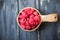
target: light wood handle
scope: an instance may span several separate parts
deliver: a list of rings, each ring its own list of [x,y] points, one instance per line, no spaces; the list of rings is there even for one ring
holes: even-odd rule
[[[42,15],[42,22],[56,22],[57,20],[57,14],[51,14],[47,15]]]

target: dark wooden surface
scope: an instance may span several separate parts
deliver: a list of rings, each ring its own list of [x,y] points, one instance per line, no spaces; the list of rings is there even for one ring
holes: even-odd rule
[[[0,0],[0,40],[60,40],[60,0]],[[58,22],[53,23],[52,21],[52,23],[48,23],[46,22],[41,24],[40,28],[38,28],[38,30],[32,32],[28,32],[24,31],[21,29],[20,28],[17,24],[16,19],[18,12],[22,9],[26,7],[33,7],[37,9],[41,12],[41,14],[45,15],[46,14],[57,13],[58,15]]]

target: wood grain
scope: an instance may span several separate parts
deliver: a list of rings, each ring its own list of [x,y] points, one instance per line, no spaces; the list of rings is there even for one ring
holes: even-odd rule
[[[0,0],[0,40],[60,40],[60,0]],[[42,15],[47,14],[45,15],[55,13],[59,14],[58,15],[58,22],[52,23],[48,23],[46,22],[41,24],[40,28],[38,30],[31,32],[27,32],[22,30],[18,25],[16,19],[18,12],[22,9],[26,7],[33,7],[39,10]]]
[[[20,29],[19,33],[20,32],[19,34],[21,35],[19,35],[20,37],[19,36],[20,40],[37,40],[37,31],[29,32],[23,31],[25,30]],[[35,7],[35,0],[19,0],[19,11],[24,8],[27,7]]]
[[[17,1],[18,0],[2,0],[4,1],[0,0],[2,1],[1,4],[1,8],[0,6],[1,10],[1,16],[0,20],[1,24],[0,23],[1,30],[2,31],[0,31],[2,35],[1,36],[1,40],[18,40],[17,37],[18,32],[17,31],[17,27],[18,27],[16,22],[17,10],[17,3],[16,5]]]
[[[40,29],[41,30],[40,33],[40,39],[43,40],[58,40],[57,37],[57,31],[58,25],[57,27],[57,22],[55,23],[49,23],[45,22],[47,23],[42,23]],[[44,1],[40,0],[40,3],[39,7],[40,5],[40,10],[41,14],[46,14],[44,15],[48,14],[57,13],[58,14],[56,10],[56,0],[49,0],[51,1],[46,0]]]

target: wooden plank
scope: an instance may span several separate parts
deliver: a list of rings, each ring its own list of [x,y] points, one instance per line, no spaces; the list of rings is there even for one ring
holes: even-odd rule
[[[50,23],[49,23],[45,22],[47,23],[42,23],[40,27],[40,40],[57,40],[57,23],[52,23],[54,22]],[[49,0],[51,1],[43,0],[45,1],[40,0],[40,4],[39,7],[40,5],[40,10],[41,14],[50,14],[56,12],[56,5],[55,7],[56,0]]]
[[[21,28],[20,30],[20,36],[19,34],[20,38],[19,36],[20,40],[37,40],[37,31],[29,32],[23,31]],[[20,10],[26,7],[36,7],[35,2],[37,1],[33,0],[19,0],[19,10]]]
[[[60,0],[57,1],[57,0],[56,1],[56,10],[58,14],[58,18],[57,27],[57,33],[58,37],[57,35],[58,39],[59,40],[60,40]]]
[[[39,7],[40,3],[40,0],[36,0],[36,10],[37,8],[39,12],[40,10],[40,5]],[[40,40],[40,31],[38,27],[37,34],[37,38],[38,36],[37,40]]]
[[[3,3],[1,11],[1,21],[0,22],[1,22],[0,26],[2,27],[1,31],[2,29],[2,36],[0,33],[1,37],[1,40],[18,40],[18,36],[16,35],[18,35],[17,28],[18,27],[16,22],[17,10],[17,0],[5,0],[1,3]]]
[[[5,2],[2,0],[0,2],[0,33],[1,37],[0,35],[1,39],[2,40],[6,40],[6,30],[5,25],[6,27],[5,18]]]

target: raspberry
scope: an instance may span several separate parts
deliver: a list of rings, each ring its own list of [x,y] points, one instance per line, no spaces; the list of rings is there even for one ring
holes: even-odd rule
[[[39,14],[35,11],[33,14],[37,16]]]
[[[19,18],[20,19],[24,16],[21,15],[17,17]]]
[[[35,15],[34,20],[39,22],[40,20],[40,19],[37,15],[36,17]]]
[[[35,25],[35,21],[34,20],[33,25]]]
[[[36,22],[36,26],[39,25],[39,22]]]
[[[32,26],[32,30],[33,29],[37,26]]]
[[[35,25],[35,22],[32,22],[29,24],[34,25]]]
[[[25,24],[26,20],[25,18],[22,18],[20,21],[21,24]]]
[[[32,14],[34,10],[30,8],[26,8],[25,11],[25,13],[26,11],[28,15],[31,15]]]
[[[27,18],[27,21],[29,21],[29,18]]]
[[[29,17],[28,16],[25,12],[22,12],[22,16],[25,18]]]
[[[31,17],[29,18],[32,18],[33,20],[34,16],[33,14],[29,16]]]
[[[32,14],[34,11],[34,9],[31,9]]]
[[[33,19],[29,19],[29,22],[31,25],[34,20]]]
[[[30,21],[26,21],[25,25],[30,25],[29,22]]]
[[[33,14],[34,10],[35,9],[30,9],[32,10],[28,10],[27,13],[29,15]]]
[[[27,14],[30,15],[33,13],[31,11],[27,11]]]
[[[30,30],[31,28],[31,26],[26,26],[26,30]]]

